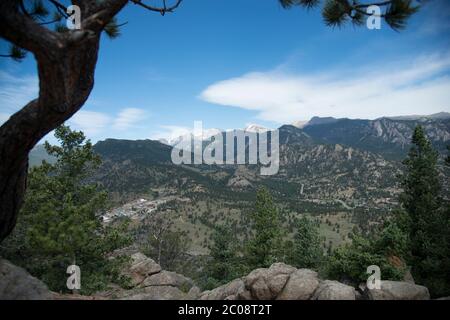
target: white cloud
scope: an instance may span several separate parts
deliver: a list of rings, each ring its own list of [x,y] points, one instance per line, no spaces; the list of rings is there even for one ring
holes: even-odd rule
[[[139,127],[136,125],[146,117],[146,113],[144,110],[135,108],[126,108],[120,110],[115,116],[100,112],[80,110],[67,122],[75,129],[83,131],[88,137],[95,141],[96,140],[108,137],[120,137],[124,135],[124,130],[135,131]]]
[[[10,115],[9,114],[1,113],[0,114],[0,126],[9,119]]]
[[[289,74],[278,70],[266,72],[255,72],[212,84],[200,94],[200,98],[211,103],[257,111],[260,119],[282,123],[290,123],[295,120],[308,119],[314,116],[327,116],[361,118],[376,118],[382,116],[388,116],[408,114],[426,114],[450,110],[450,78],[448,74],[450,67],[450,54],[423,57],[410,61],[364,66],[350,72],[346,70],[335,70],[313,75],[305,75]]]
[[[128,129],[137,123],[143,120],[143,119],[145,115],[145,111],[141,109],[135,108],[126,108],[122,110],[121,110],[115,120],[113,125],[115,129],[120,130],[124,130]]]
[[[94,140],[112,135],[119,136],[123,135],[123,130],[136,129],[139,122],[145,118],[146,114],[145,110],[134,108],[126,108],[122,109],[115,115],[108,113],[84,110],[84,107],[68,120],[68,124],[74,129],[83,131],[90,138]],[[7,121],[10,116],[24,106],[30,101],[38,97],[39,89],[39,81],[37,76],[24,75],[19,77],[4,71],[0,71],[0,125]],[[98,104],[94,100],[90,99],[87,106],[91,106]]]
[[[111,117],[104,113],[99,112],[79,110],[68,122],[68,124],[75,129],[83,131],[88,137],[94,136],[100,133],[108,126],[109,126],[112,120]]]
[[[193,132],[193,128],[186,127],[182,126],[170,125],[162,125],[160,126],[161,130],[157,131],[150,135],[150,139],[155,140],[166,140],[169,144],[172,143],[178,139],[179,137],[188,135],[192,133]]]
[[[33,99],[37,98],[39,86],[37,77],[28,75],[27,76],[19,77],[15,76],[4,71],[0,71],[0,112],[2,115],[0,120],[0,124],[7,120],[8,117],[20,109]]]

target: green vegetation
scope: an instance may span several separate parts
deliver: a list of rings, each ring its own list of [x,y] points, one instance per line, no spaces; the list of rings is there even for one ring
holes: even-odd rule
[[[169,229],[171,225],[167,220],[167,229],[165,225],[164,218],[155,219],[151,227],[146,231],[147,237],[142,249],[143,253],[157,262],[163,269],[170,270],[178,270],[179,265],[183,263],[183,255],[188,250],[190,243],[189,238],[185,231],[174,231]],[[161,223],[157,222],[159,221],[164,221]]]
[[[295,234],[293,244],[289,241],[286,247],[288,250],[286,253],[287,258],[286,262],[298,268],[308,268],[317,269],[322,261],[323,257],[322,240],[319,235],[318,226],[306,217],[301,217],[297,223],[297,229]]]
[[[367,280],[368,276],[366,272],[368,266],[373,265],[379,266],[381,271],[381,276],[383,280],[401,280],[406,270],[406,266],[400,257],[405,253],[407,242],[406,234],[393,222],[387,222],[376,235],[365,237],[356,233],[352,235],[352,242],[338,248],[332,252],[328,259],[326,269],[328,277],[339,280],[346,280],[352,282],[356,285]]]
[[[254,211],[251,215],[254,233],[254,237],[249,240],[244,250],[245,252],[245,258],[247,269],[252,270],[258,268],[268,267],[273,263],[279,260],[282,254],[282,242],[280,225],[278,211],[273,202],[272,197],[266,188],[262,188],[257,191],[255,207]]]
[[[382,279],[401,279],[406,269],[406,265],[411,266],[411,272],[416,282],[428,287],[432,296],[444,296],[450,293],[450,231],[450,214],[449,203],[442,198],[441,189],[437,167],[438,155],[426,137],[423,129],[420,125],[415,128],[412,140],[412,146],[404,162],[405,168],[401,181],[404,192],[399,196],[402,208],[395,213],[393,217],[369,236],[353,235],[352,243],[336,249],[329,258],[327,269],[330,277],[339,279],[348,278],[356,282],[367,280],[366,267],[373,264],[380,266]]]
[[[85,182],[92,172],[100,163],[100,158],[93,152],[90,140],[86,141],[83,133],[70,130],[66,125],[55,129],[55,135],[61,146],[53,146],[46,142],[45,146],[47,153],[57,159],[53,165],[44,161],[41,166],[31,168],[28,179],[29,183],[24,205],[21,211],[17,225],[13,233],[2,245],[0,255],[25,268],[33,275],[44,281],[52,291],[67,291],[66,282],[67,278],[66,269],[69,265],[76,264],[81,268],[81,293],[88,294],[104,288],[109,282],[123,283],[124,279],[119,276],[119,268],[124,261],[120,258],[108,260],[109,253],[128,244],[130,239],[124,236],[123,232],[127,225],[103,227],[99,214],[105,207],[107,196],[96,184],[89,184]]]
[[[441,195],[441,187],[437,169],[438,155],[426,138],[423,128],[419,125],[415,129],[412,139],[413,145],[410,150],[408,156],[404,161],[405,169],[402,181],[404,191],[400,198],[401,203],[408,216],[406,220],[405,228],[409,235],[410,241],[410,252],[409,261],[412,267],[412,272],[417,282],[427,286],[433,295],[448,295],[450,291],[450,215],[449,204],[444,202]]]
[[[126,227],[135,245],[164,268],[192,277],[204,289],[211,289],[231,281],[257,268],[268,267],[275,262],[284,262],[299,268],[308,268],[325,273],[324,277],[358,284],[367,280],[367,266],[379,265],[383,280],[401,280],[409,269],[417,283],[428,287],[433,296],[449,295],[450,245],[450,205],[443,195],[438,168],[439,159],[420,126],[415,129],[411,149],[405,161],[401,182],[404,190],[400,197],[401,208],[388,215],[382,208],[362,207],[350,202],[353,194],[345,202],[336,196],[323,196],[319,202],[313,202],[299,194],[298,189],[281,180],[264,180],[255,200],[253,187],[238,193],[226,186],[229,176],[216,167],[204,173],[198,168],[171,167],[164,164],[166,148],[154,143],[136,142],[136,148],[131,148],[135,156],[142,152],[151,154],[155,145],[162,148],[155,158],[142,159],[140,163],[126,162],[128,155],[125,142],[114,149],[115,143],[103,142],[95,150],[110,154],[107,166],[113,166],[111,159],[117,156],[120,163],[128,163],[124,172],[132,177],[119,185],[113,181],[103,180],[106,185],[121,186],[115,191],[140,189],[144,184],[148,198],[159,199],[171,196],[156,209],[145,213],[144,218],[128,227],[124,225],[103,226],[100,217],[108,202],[107,194],[90,182],[100,163],[90,143],[81,132],[74,132],[64,126],[55,131],[61,146],[45,145],[46,152],[57,162],[51,164],[44,161],[41,166],[30,169],[29,188],[24,207],[13,235],[2,244],[0,255],[27,269],[49,285],[52,290],[65,291],[66,267],[74,263],[82,268],[82,292],[87,294],[103,288],[110,282],[125,284],[119,275],[122,259],[107,260],[112,251],[129,243],[130,239],[122,235]],[[130,187],[126,181],[136,182],[133,177],[141,174],[137,184]],[[317,188],[314,198],[321,195],[321,188]],[[360,182],[361,187],[367,184],[365,180]],[[100,172],[113,168],[105,167]],[[192,190],[201,186],[200,191]]]
[[[239,262],[237,254],[239,248],[236,242],[236,238],[229,226],[217,226],[213,235],[213,244],[210,248],[210,260],[207,264],[205,270],[207,277],[205,288],[208,289],[213,289],[234,279],[242,275],[242,271]]]

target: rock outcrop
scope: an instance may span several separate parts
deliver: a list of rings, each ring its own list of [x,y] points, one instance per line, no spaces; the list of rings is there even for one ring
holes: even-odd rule
[[[52,296],[46,285],[35,277],[33,277],[26,271],[24,269],[14,265],[8,261],[0,258],[0,300],[41,300],[50,299]]]
[[[357,289],[337,281],[321,280],[316,272],[308,269],[300,269],[281,263],[276,263],[267,268],[262,268],[254,270],[244,277],[236,279],[213,290],[201,292],[192,280],[178,273],[164,270],[153,260],[138,252],[129,252],[131,263],[122,273],[130,277],[132,288],[127,290],[113,285],[106,291],[90,296],[63,294],[58,294],[50,292],[44,283],[28,274],[25,270],[12,264],[6,260],[0,259],[0,299],[16,299],[20,300],[29,299],[86,299],[90,300],[109,299],[138,300],[193,300],[197,299],[206,300],[362,300],[426,300],[431,298],[427,288],[410,282],[402,281],[381,281],[381,289],[370,289],[363,285]]]
[[[371,300],[426,300],[430,299],[430,295],[428,289],[423,286],[413,284],[408,282],[392,281],[381,281],[381,289],[366,289],[367,296]]]
[[[243,300],[271,300],[275,299],[280,300],[308,300],[312,298],[320,283],[317,273],[308,269],[297,269],[283,263],[275,263],[269,268],[256,269],[245,277],[233,281],[216,289],[210,291],[206,291],[201,294],[200,299],[207,300],[225,299],[236,300],[236,299]]]
[[[200,289],[194,285],[192,280],[178,273],[164,270],[163,271],[160,265],[150,258],[139,252],[130,253],[131,262],[130,266],[123,271],[123,274],[129,277],[131,281],[132,288],[127,290],[117,288],[104,292],[101,295],[110,299],[138,300],[173,300],[196,299],[200,293]]]
[[[315,300],[356,300],[356,290],[352,287],[341,283],[336,281],[325,280],[321,282],[321,283],[315,292],[313,298]]]
[[[421,300],[430,298],[427,288],[403,281],[381,281],[381,289],[366,289],[362,293],[352,287],[337,281],[325,280],[321,280],[316,272],[308,269],[297,269],[291,266],[281,263],[276,263],[268,268],[256,269],[243,278],[237,279],[229,283],[215,289],[201,293],[200,299],[205,300],[219,300],[223,299],[234,300],[355,300],[359,299],[382,300],[386,299],[393,300]]]

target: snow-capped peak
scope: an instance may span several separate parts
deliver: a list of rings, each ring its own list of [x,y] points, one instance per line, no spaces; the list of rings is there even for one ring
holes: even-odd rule
[[[267,128],[257,124],[248,124],[244,131],[251,132],[260,133],[265,132],[271,130]]]
[[[174,136],[169,138],[165,138],[159,139],[160,142],[167,145],[171,146],[175,146],[176,145],[182,141],[187,141],[191,140],[202,141],[210,139],[213,136],[222,132],[224,130],[222,130],[215,128],[211,128],[209,129],[203,129],[201,133],[193,132],[194,131],[184,133],[184,134],[178,136]]]
[[[301,129],[305,127],[307,124],[308,126],[309,121],[308,121],[298,120],[300,121],[296,121],[291,124],[296,127]]]

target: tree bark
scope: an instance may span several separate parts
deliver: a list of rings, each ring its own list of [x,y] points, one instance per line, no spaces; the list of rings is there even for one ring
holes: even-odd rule
[[[0,166],[0,242],[11,232],[15,225],[18,212],[21,206],[25,191],[28,166],[28,154],[35,144],[48,133],[60,125],[82,107],[89,95],[94,85],[94,73],[97,56],[99,38],[95,37],[81,46],[67,49],[61,57],[58,62],[42,57],[38,60],[38,66],[40,83],[39,98],[32,101],[14,115],[0,127],[0,151],[2,162]]]
[[[126,5],[127,0],[107,0],[97,7],[90,8],[91,12],[84,10],[87,17],[83,22],[81,30],[70,31],[62,34],[54,32],[39,25],[31,19],[21,14],[18,9],[18,2],[13,0],[1,0],[0,5],[0,36],[13,43],[33,53],[37,63],[39,79],[39,96],[13,115],[0,128],[0,243],[12,232],[17,220],[17,216],[23,201],[26,188],[28,165],[28,153],[45,135],[63,123],[81,108],[89,96],[94,84],[94,74],[97,61],[101,31],[111,18]]]

